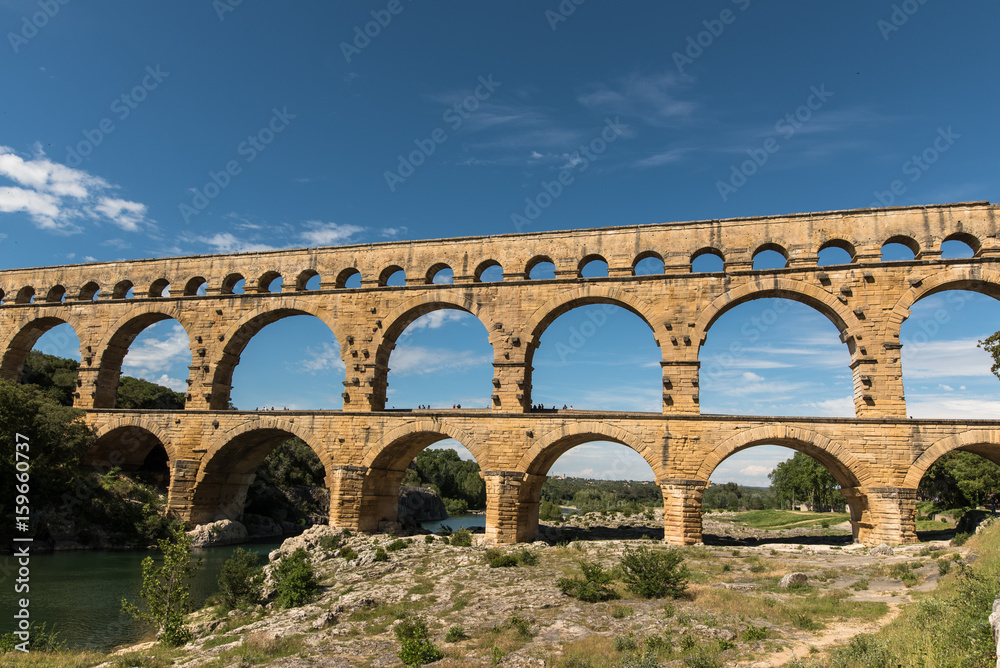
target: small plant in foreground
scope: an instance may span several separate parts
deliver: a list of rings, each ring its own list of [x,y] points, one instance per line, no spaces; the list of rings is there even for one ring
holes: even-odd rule
[[[403,646],[397,655],[406,666],[429,664],[439,660],[444,656],[442,652],[430,642],[428,630],[426,624],[422,619],[414,617],[403,617],[394,629],[394,634]]]
[[[634,614],[634,610],[632,607],[620,605],[616,605],[612,607],[611,616],[616,619],[620,619],[628,617]]]
[[[859,591],[869,590],[869,580],[866,578],[860,578],[850,586],[852,590]]]
[[[516,554],[517,561],[520,565],[529,566],[534,566],[538,564],[539,558],[535,552],[527,548],[521,548]]]
[[[430,544],[434,543],[434,538],[433,534],[426,534],[424,538],[425,543]]]
[[[172,529],[170,538],[159,540],[158,544],[163,554],[163,566],[155,569],[152,557],[146,557],[142,562],[142,587],[139,594],[143,604],[142,609],[122,598],[122,611],[140,621],[146,621],[156,626],[159,632],[158,637],[168,646],[179,646],[188,641],[192,635],[183,622],[184,615],[189,611],[190,577],[200,563],[191,561],[191,538],[184,531],[182,526],[178,525]]]
[[[333,551],[340,547],[342,538],[341,535],[334,536],[330,535],[325,535],[320,539],[319,546],[322,549],[326,551]]]
[[[669,597],[676,598],[682,595],[686,589],[688,580],[688,572],[682,564],[684,558],[680,551],[675,549],[652,549],[646,545],[633,549],[627,549],[621,560],[624,581],[630,591],[645,598],[658,598]]]
[[[256,605],[261,601],[264,576],[260,562],[261,558],[259,554],[237,547],[233,554],[222,566],[217,581],[224,604],[232,608],[242,605]]]
[[[457,642],[469,638],[462,626],[453,626],[449,628],[445,637],[445,641],[451,643]]]
[[[302,548],[298,548],[292,554],[283,556],[277,563],[274,573],[277,595],[277,603],[279,607],[286,608],[298,607],[308,602],[318,587],[318,582],[307,552]]]
[[[505,554],[502,550],[495,548],[490,548],[485,553],[485,557],[487,562],[491,568],[508,567],[515,567],[519,564],[516,556],[512,554]]]
[[[467,529],[463,528],[454,532],[451,536],[451,545],[462,547],[469,547],[472,545],[471,536],[471,532]]]
[[[964,545],[972,535],[968,533],[957,533],[952,539],[950,543],[953,546],[958,547]]]
[[[619,598],[618,594],[609,586],[612,581],[612,574],[604,569],[601,564],[579,561],[584,578],[560,578],[557,582],[557,586],[562,593],[586,602],[596,602],[610,600]]]
[[[352,561],[358,557],[358,553],[350,547],[344,547],[340,549],[339,554],[340,557],[348,561]]]
[[[767,635],[767,629],[764,627],[760,627],[749,624],[742,634],[743,640],[747,642],[754,642],[766,639]]]
[[[404,549],[409,546],[409,542],[397,538],[384,548],[387,550],[385,551],[392,552]]]
[[[631,633],[625,636],[616,636],[614,642],[615,650],[619,652],[627,652],[636,650],[638,647],[638,643],[633,634]]]
[[[951,562],[944,560],[940,560],[937,562],[939,575],[945,575],[949,573],[951,569]]]
[[[388,555],[385,549],[380,546],[375,550],[374,559],[375,562],[387,562],[389,559]]]

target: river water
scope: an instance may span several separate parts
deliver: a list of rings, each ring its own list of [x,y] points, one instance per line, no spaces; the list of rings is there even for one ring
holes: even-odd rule
[[[15,595],[13,578],[0,576],[0,634],[15,630],[13,615],[17,612],[16,601],[22,597],[29,597],[31,620],[36,623],[46,622],[46,630],[55,629],[70,648],[86,648],[105,650],[151,637],[151,630],[120,612],[122,597],[138,605],[141,585],[141,562],[148,555],[161,564],[161,554],[157,551],[123,551],[117,552],[79,551],[31,555],[30,593]],[[191,601],[195,608],[200,607],[206,598],[217,591],[216,581],[222,565],[239,546],[262,555],[265,562],[268,553],[280,546],[280,541],[193,550],[194,556],[202,561],[202,566],[192,579]],[[425,529],[436,532],[446,525],[455,530],[465,527],[485,527],[485,514],[471,514],[451,517],[443,521],[422,523]]]
[[[30,593],[14,595],[12,577],[0,584],[5,589],[0,599],[0,634],[15,630],[13,620],[16,598],[29,597],[31,618],[34,623],[46,622],[46,630],[55,629],[70,648],[88,648],[104,650],[152,636],[150,630],[120,612],[122,596],[138,605],[141,585],[141,561],[148,555],[161,564],[159,551],[130,551],[115,552],[81,551],[31,555]],[[192,580],[191,599],[194,607],[200,607],[206,598],[217,591],[216,581],[223,562],[231,556],[237,545],[194,550],[194,557],[202,560],[202,568],[197,571]],[[277,548],[280,542],[246,544],[239,547],[261,553],[265,562],[269,552]]]

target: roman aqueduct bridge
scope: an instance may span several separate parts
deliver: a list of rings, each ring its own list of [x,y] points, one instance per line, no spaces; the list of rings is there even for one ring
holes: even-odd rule
[[[197,523],[241,515],[246,490],[264,456],[292,434],[305,440],[324,462],[331,498],[330,523],[367,531],[395,522],[398,488],[408,463],[422,449],[449,436],[464,444],[480,464],[488,493],[487,535],[496,542],[530,541],[537,533],[539,490],[552,463],[568,449],[591,440],[613,441],[634,449],[649,463],[663,492],[666,541],[679,545],[701,540],[701,497],[714,468],[732,453],[759,444],[780,444],[815,456],[838,479],[850,509],[856,538],[866,543],[914,541],[916,486],[933,461],[955,449],[969,450],[1000,463],[1000,420],[909,420],[902,385],[900,328],[916,301],[946,290],[970,290],[1000,298],[1000,208],[987,202],[933,206],[859,210],[692,222],[17,269],[0,271],[0,376],[15,380],[36,340],[53,327],[68,322],[79,336],[81,363],[75,400],[98,435],[93,464],[134,466],[161,443],[170,458],[169,508],[178,516]],[[757,298],[789,298],[818,310],[835,325],[849,354],[854,383],[855,418],[803,418],[702,415],[699,408],[699,351],[713,323],[731,308]],[[545,328],[561,314],[585,304],[611,304],[632,311],[650,327],[662,354],[662,412],[532,411],[532,355]],[[490,408],[469,410],[386,410],[387,373],[396,338],[418,317],[439,309],[458,309],[476,316],[487,329],[494,356]],[[285,317],[304,314],[320,318],[336,336],[346,368],[342,410],[261,412],[228,410],[232,377],[245,346],[263,327]],[[114,401],[123,358],[135,337],[150,324],[175,318],[189,335],[192,358],[184,411],[116,411]],[[788,261],[783,269],[753,270],[753,258],[763,250],[779,251]],[[881,247],[891,241],[911,248],[913,261],[881,262]],[[970,259],[941,259],[942,242],[959,239],[974,251]],[[818,252],[832,246],[845,250],[850,263],[817,266]],[[694,273],[691,262],[707,253],[723,259],[721,272]],[[608,262],[607,277],[583,278],[580,270],[593,259]],[[663,261],[663,273],[636,276],[635,266],[647,257]],[[554,279],[530,280],[531,269],[542,261],[555,264]],[[503,280],[484,283],[483,271],[501,265]],[[432,282],[446,267],[454,271],[452,284]],[[387,286],[388,277],[405,270],[405,286]],[[284,278],[280,292],[267,291],[278,276]],[[346,287],[360,273],[360,287]],[[318,275],[319,289],[306,287]],[[246,291],[233,293],[241,279]]]

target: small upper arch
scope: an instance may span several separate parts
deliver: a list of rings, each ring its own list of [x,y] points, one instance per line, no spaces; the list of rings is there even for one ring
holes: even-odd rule
[[[18,292],[14,301],[19,304],[27,304],[32,302],[35,295],[35,289],[31,286],[23,286]]]
[[[397,274],[402,273],[403,275],[403,284],[405,284],[405,271],[400,265],[390,265],[380,273],[378,285],[382,287],[388,286],[390,279],[393,279]]]
[[[719,249],[712,247],[703,247],[692,254],[690,259],[692,272],[705,273],[723,272],[725,260],[723,253]],[[696,266],[696,262],[698,262],[700,266]]]
[[[779,244],[772,242],[768,242],[758,247],[752,254],[753,270],[768,268],[772,268],[760,266],[763,264],[779,264],[783,267],[787,266],[787,262],[789,258],[787,250]],[[784,259],[783,263],[776,261],[777,257],[775,253]]]
[[[302,271],[296,278],[295,287],[296,291],[305,291],[309,289],[308,286],[309,282],[313,279],[320,276],[319,272],[316,270],[311,268]]]
[[[335,283],[336,288],[347,288],[350,281],[351,281],[356,275],[359,285],[362,277],[360,271],[355,267],[348,267],[341,271],[337,276]]]
[[[100,287],[98,283],[94,281],[90,281],[83,286],[79,294],[79,299],[82,301],[87,301],[96,300],[99,292],[100,292]]]
[[[843,239],[830,239],[823,243],[817,251],[818,265],[821,266],[833,264],[843,264],[855,262],[857,253],[856,248],[852,243]],[[847,255],[847,262],[842,262],[845,252]]]
[[[981,249],[981,242],[977,237],[971,234],[963,232],[957,232],[945,237],[942,241],[942,250],[945,243],[954,242],[958,242],[968,247],[971,252],[971,256],[975,257],[980,255]]]
[[[45,300],[46,302],[55,303],[62,302],[66,296],[66,288],[60,284],[57,284],[50,289],[47,294]]]
[[[885,261],[885,254],[886,246],[892,244],[896,244],[906,247],[912,254],[914,259],[919,256],[920,250],[920,246],[918,242],[911,237],[904,235],[895,235],[886,240],[882,245],[883,257],[883,261]]]
[[[148,296],[151,298],[168,297],[169,295],[170,280],[166,278],[159,278],[150,285]]]
[[[648,250],[642,252],[635,256],[632,265],[632,276],[641,275],[663,274],[665,271],[663,255],[653,250]]]
[[[453,270],[447,263],[441,262],[437,262],[428,269],[425,276],[425,284],[444,283],[451,283],[453,279]],[[452,280],[442,280],[449,278]]]
[[[127,299],[132,292],[134,287],[132,282],[128,280],[121,280],[112,288],[112,299]]]
[[[485,273],[495,267],[500,269],[499,281],[503,281],[503,267],[497,260],[489,259],[480,263],[474,271],[474,282],[486,282],[483,277]]]
[[[552,264],[554,269],[555,264],[549,256],[545,255],[537,255],[530,259],[525,266],[525,278],[530,279],[532,271],[541,265],[546,264]]]
[[[608,276],[608,262],[601,254],[588,254],[582,258],[578,264],[577,270],[579,277],[604,277]]]
[[[257,280],[256,292],[261,293],[267,293],[272,292],[272,284],[283,276],[279,273],[281,272],[274,271],[267,271]]]
[[[234,294],[234,290],[238,283],[245,281],[245,277],[239,273],[231,273],[224,278],[221,288],[221,294]]]
[[[200,290],[203,286],[207,287],[207,280],[201,276],[197,276],[190,279],[186,284],[183,293],[186,296],[194,296],[198,295]]]

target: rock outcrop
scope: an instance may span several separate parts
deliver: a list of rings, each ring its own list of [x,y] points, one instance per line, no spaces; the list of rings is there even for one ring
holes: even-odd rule
[[[446,520],[449,516],[441,499],[434,490],[426,488],[408,485],[401,485],[398,506],[398,514],[400,521],[405,522],[404,518],[410,518],[417,522]]]
[[[239,522],[228,520],[220,520],[212,523],[197,526],[186,534],[192,537],[192,547],[210,547],[230,545],[247,542],[248,534],[246,527]]]

